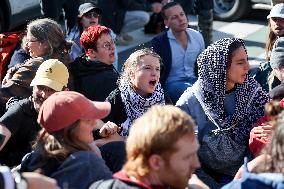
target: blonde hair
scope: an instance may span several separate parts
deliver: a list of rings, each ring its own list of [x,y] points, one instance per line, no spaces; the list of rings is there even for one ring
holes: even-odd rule
[[[195,137],[194,130],[195,132],[195,125],[191,117],[180,109],[176,107],[169,105],[164,106],[158,105],[154,105],[142,116],[135,121],[130,130],[130,133],[127,139],[126,147],[127,155],[127,161],[123,168],[123,169],[127,174],[128,176],[141,177],[146,175],[152,170],[148,164],[148,160],[151,155],[156,154],[160,155],[165,159],[169,158],[170,155],[177,150],[175,147],[175,142],[182,137],[186,135],[191,135]]]
[[[147,48],[143,48],[145,49],[136,50],[138,51],[133,52],[125,62],[123,66],[121,75],[118,81],[118,85],[120,85],[120,81],[122,80],[126,81],[130,84],[131,83],[130,78],[131,72],[132,74],[135,70],[142,57],[149,55],[154,57],[158,59],[161,65],[161,57],[151,49]]]

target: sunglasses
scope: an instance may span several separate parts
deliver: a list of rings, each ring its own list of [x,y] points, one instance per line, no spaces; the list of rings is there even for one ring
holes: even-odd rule
[[[88,18],[93,18],[91,17],[98,18],[101,16],[99,14],[93,11],[89,12],[88,12],[83,15],[84,16]]]

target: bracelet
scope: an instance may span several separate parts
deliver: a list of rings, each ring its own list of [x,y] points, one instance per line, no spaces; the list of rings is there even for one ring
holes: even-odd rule
[[[14,172],[13,173],[14,178],[16,185],[16,189],[26,189],[28,188],[28,184],[26,179],[22,176],[22,174],[16,171]]]

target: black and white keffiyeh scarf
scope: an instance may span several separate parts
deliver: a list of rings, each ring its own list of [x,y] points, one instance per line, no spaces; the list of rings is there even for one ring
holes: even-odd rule
[[[132,88],[127,81],[124,81],[123,78],[120,82],[119,89],[121,92],[121,96],[127,116],[127,120],[123,123],[121,125],[123,129],[121,135],[127,137],[129,132],[129,129],[134,120],[141,116],[153,105],[158,105],[156,104],[165,105],[164,91],[163,90],[160,83],[157,86],[155,90],[152,94],[152,95],[147,98],[145,98],[136,93]]]
[[[244,43],[241,39],[233,38],[224,38],[209,46],[198,58],[199,77],[196,83],[190,88],[187,90],[192,90],[200,103],[207,117],[217,126],[218,130],[227,130],[234,127],[232,133],[234,134],[234,138],[238,138],[239,140],[243,140],[243,137],[248,136],[249,131],[251,130],[256,120],[264,115],[264,106],[269,100],[269,96],[260,86],[254,79],[248,76],[243,84],[237,84],[235,89],[236,91],[236,106],[234,114],[230,116],[226,115],[224,105],[225,97],[226,75],[226,65],[228,61],[229,48],[232,43],[236,41],[241,42],[246,51]]]

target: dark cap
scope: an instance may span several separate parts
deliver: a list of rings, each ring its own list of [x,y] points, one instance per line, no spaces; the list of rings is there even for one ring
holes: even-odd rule
[[[279,100],[284,98],[284,83],[281,83],[281,84],[272,89],[269,93],[270,98],[273,100]]]
[[[94,9],[98,14],[101,14],[102,12],[102,10],[95,5],[91,3],[84,3],[80,5],[78,11],[78,17],[81,17],[86,13]]]

